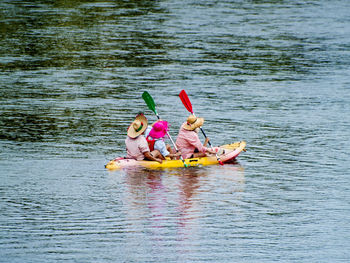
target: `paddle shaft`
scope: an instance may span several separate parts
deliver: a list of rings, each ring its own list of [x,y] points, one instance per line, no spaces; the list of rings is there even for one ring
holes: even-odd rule
[[[207,138],[207,137],[203,129],[202,128],[201,126],[200,129],[205,138]],[[212,149],[213,149],[212,145],[209,139],[208,142],[208,143]]]

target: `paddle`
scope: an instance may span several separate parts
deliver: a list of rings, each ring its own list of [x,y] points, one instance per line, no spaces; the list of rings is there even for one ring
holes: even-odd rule
[[[142,97],[146,103],[149,109],[154,112],[157,117],[158,121],[160,118],[156,110],[156,106],[154,101],[151,95],[146,91],[144,91],[142,95]],[[174,142],[172,138],[168,132],[168,131],[166,132],[172,143],[176,151],[177,153],[178,151],[178,150],[175,143]],[[187,167],[187,165],[184,160],[182,156],[180,154],[180,157],[185,167]]]
[[[194,112],[193,111],[192,104],[185,90],[182,90],[179,95],[180,98],[185,107],[189,112],[195,116]],[[219,156],[215,153],[217,159],[220,164],[223,165],[223,162],[221,161]],[[200,129],[202,132],[205,138],[207,138],[207,136],[201,126]],[[208,141],[209,144],[212,150],[214,151],[213,147],[210,141]]]

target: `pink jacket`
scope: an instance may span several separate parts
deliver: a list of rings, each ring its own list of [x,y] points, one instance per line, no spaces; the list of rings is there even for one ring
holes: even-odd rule
[[[194,153],[195,149],[198,149],[199,152],[204,152],[208,149],[200,142],[198,135],[195,131],[189,131],[184,129],[182,125],[179,131],[178,138],[177,136],[176,144],[178,148],[181,152],[183,159],[190,158],[193,153]]]
[[[137,160],[142,160],[145,158],[144,157],[143,153],[151,151],[150,150],[148,144],[145,137],[142,135],[139,136],[135,138],[130,138],[128,135],[125,141],[127,152],[127,157],[125,158],[129,158]]]

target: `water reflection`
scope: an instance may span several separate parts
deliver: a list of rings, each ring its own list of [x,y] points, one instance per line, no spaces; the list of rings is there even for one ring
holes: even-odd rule
[[[166,227],[169,223],[167,221],[168,216],[166,188],[163,183],[162,178],[163,172],[158,170],[132,169],[128,169],[123,171],[122,175],[124,176],[125,188],[123,203],[123,210],[126,216],[126,221],[129,225],[126,232],[126,247],[133,254],[137,254],[140,249],[153,250],[153,253],[159,254],[162,248],[161,244],[165,235]],[[140,243],[142,243],[142,249],[140,247]]]
[[[162,226],[162,219],[165,215],[164,209],[167,203],[166,196],[166,188],[162,181],[162,171],[158,170],[150,171],[152,170],[146,170],[130,169],[125,171],[125,180],[127,189],[126,204],[130,207],[125,211],[131,211],[130,218],[132,220],[138,220],[137,216],[144,219],[150,220],[152,226],[158,227]],[[142,210],[141,214],[138,213]],[[153,223],[157,222],[157,224]]]
[[[177,237],[180,244],[185,244],[190,241],[200,239],[201,229],[201,220],[206,216],[202,206],[205,200],[201,200],[200,189],[204,178],[208,176],[208,169],[195,168],[193,169],[184,169],[170,172],[170,176],[175,176],[178,180],[178,192],[176,208],[177,212]],[[182,254],[186,254],[193,252],[191,246],[179,245],[179,250]]]
[[[194,168],[167,170],[155,170],[135,169],[125,170],[121,172],[124,177],[125,189],[123,204],[123,208],[130,226],[127,234],[129,247],[135,247],[141,240],[155,252],[161,253],[168,249],[169,244],[172,244],[181,254],[192,253],[194,248],[183,245],[190,243],[195,240],[200,240],[208,220],[212,215],[213,211],[210,207],[220,203],[224,200],[226,202],[237,203],[242,196],[236,193],[242,193],[244,190],[244,169],[238,165],[227,165],[223,167],[207,168]],[[238,209],[235,208],[235,212],[239,213]],[[223,209],[227,210],[227,206]]]

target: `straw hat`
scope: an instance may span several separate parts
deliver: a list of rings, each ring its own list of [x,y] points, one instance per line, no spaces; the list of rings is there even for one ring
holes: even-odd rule
[[[153,127],[148,135],[155,139],[162,138],[164,137],[167,132],[168,128],[168,122],[166,121],[159,121],[155,123],[154,122]]]
[[[128,128],[127,135],[132,138],[135,138],[142,134],[146,129],[148,124],[147,118],[141,113],[137,115],[135,119]]]
[[[192,131],[196,129],[197,128],[202,126],[204,122],[204,119],[202,118],[197,118],[196,116],[192,115],[190,115],[187,120],[187,122],[183,124],[183,128],[186,130],[188,130]]]

